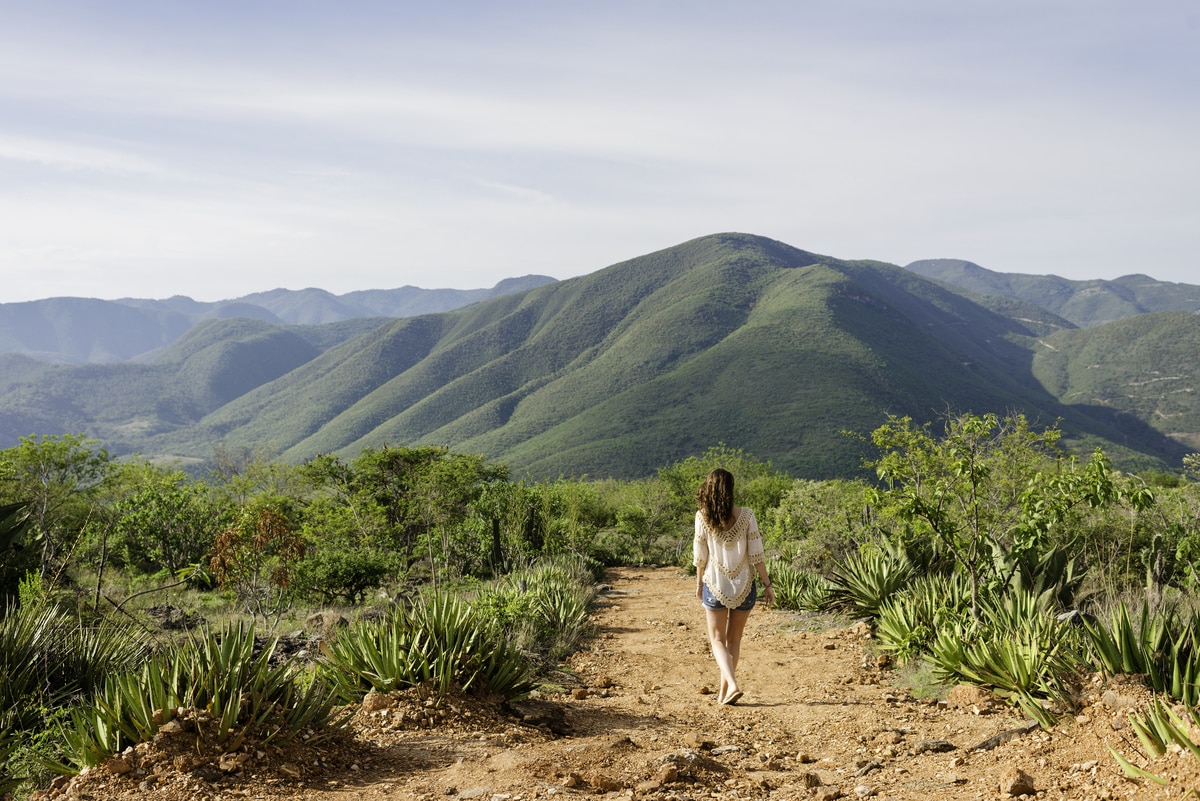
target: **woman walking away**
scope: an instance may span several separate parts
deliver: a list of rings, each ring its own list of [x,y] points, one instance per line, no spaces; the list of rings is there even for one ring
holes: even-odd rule
[[[755,516],[749,508],[733,506],[734,478],[726,469],[718,468],[710,472],[698,490],[693,550],[697,576],[696,592],[706,611],[707,625],[711,648],[721,674],[718,703],[733,706],[743,695],[735,676],[744,629],[757,598],[755,572],[764,585],[764,599],[768,605],[774,604],[774,595],[764,562],[763,547]]]

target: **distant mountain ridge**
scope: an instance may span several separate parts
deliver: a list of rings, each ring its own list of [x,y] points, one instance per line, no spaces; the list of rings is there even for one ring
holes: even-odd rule
[[[971,262],[955,259],[918,260],[905,266],[908,270],[971,293],[1011,298],[1035,304],[1081,327],[1098,325],[1141,314],[1170,311],[1200,312],[1200,286],[1161,281],[1142,274],[1127,275],[1113,280],[1072,280],[1053,275],[1033,275],[993,272]]]
[[[128,298],[110,301],[84,298],[62,297],[16,303],[0,303],[0,354],[13,353],[52,363],[75,364],[119,362],[151,358],[199,322],[210,319],[250,318],[280,324],[314,325],[360,318],[396,318],[453,310],[466,305],[554,282],[549,276],[529,275],[502,280],[490,289],[425,289],[406,285],[395,289],[356,291],[340,295],[313,288],[298,290],[277,289],[223,301],[200,302],[181,295],[162,300]]]
[[[297,462],[319,453],[352,454],[386,444],[436,444],[485,455],[529,476],[637,476],[721,442],[744,449],[796,475],[814,478],[860,474],[868,447],[843,432],[867,433],[895,413],[926,422],[952,411],[1021,411],[1043,426],[1059,419],[1069,442],[1086,449],[1099,444],[1123,465],[1169,467],[1200,444],[1200,386],[1169,348],[1200,342],[1200,315],[1160,313],[1083,329],[1034,304],[1011,297],[968,293],[883,262],[840,260],[753,235],[730,233],[703,237],[566,280],[538,286],[445,312],[388,320],[376,317],[302,326],[247,319],[210,319],[140,364],[52,366],[13,354],[0,357],[0,448],[26,433],[86,432],[116,452],[203,462],[217,445],[261,446]],[[1103,352],[1106,370],[1087,370]]]

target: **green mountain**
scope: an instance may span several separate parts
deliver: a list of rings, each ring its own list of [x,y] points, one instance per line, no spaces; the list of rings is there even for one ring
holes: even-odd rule
[[[1060,331],[1038,340],[1034,350],[1033,372],[1040,382],[1063,402],[1098,419],[1135,418],[1187,445],[1189,450],[1200,451],[1200,377],[1197,373],[1196,355],[1200,352],[1200,314],[1180,312],[1162,312],[1132,317],[1095,328]]]
[[[1089,327],[1137,315],[1165,311],[1200,311],[1200,286],[1160,281],[1141,274],[1127,275],[1114,280],[1071,280],[1052,275],[1031,275],[993,272],[967,261],[948,259],[913,261],[906,269],[958,289],[976,294],[1012,298],[1039,306],[1081,327]]]
[[[1165,346],[1187,326],[1169,315],[1144,315],[1146,330],[1098,326],[1082,330],[1040,307],[1011,297],[969,296],[895,265],[819,256],[769,239],[739,233],[704,237],[566,281],[539,286],[450,311],[395,320],[375,318],[299,327],[249,319],[213,320],[188,332],[148,364],[50,366],[8,355],[14,375],[0,380],[0,447],[6,446],[9,420],[41,420],[41,433],[87,432],[114,451],[193,460],[209,458],[215,445],[264,445],[296,462],[325,451],[351,456],[367,445],[442,444],[504,462],[518,474],[635,477],[721,442],[744,449],[796,475],[816,478],[858,474],[868,447],[843,432],[869,433],[891,413],[932,421],[947,412],[1021,411],[1042,425],[1059,420],[1069,440],[1087,447],[1098,443],[1127,466],[1174,466],[1186,450],[1181,430],[1142,416],[1149,407],[1075,396],[1095,347],[1113,355],[1149,339]],[[1166,356],[1154,349],[1113,359],[1112,381]],[[1171,419],[1190,427],[1190,408]]]
[[[228,300],[206,303],[179,296],[164,300],[126,299],[112,301],[65,297],[17,303],[0,303],[0,354],[16,353],[54,364],[108,364],[133,360],[148,360],[200,322],[215,319],[250,318],[269,322],[302,325],[316,325],[360,318],[403,317],[440,312],[554,282],[545,275],[506,279],[488,290],[424,289],[408,286],[396,289],[353,292],[338,296],[321,289],[289,290],[279,289]]]

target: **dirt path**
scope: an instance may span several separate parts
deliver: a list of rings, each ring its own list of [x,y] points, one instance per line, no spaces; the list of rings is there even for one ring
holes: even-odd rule
[[[1037,798],[1090,799],[1181,797],[1184,782],[1196,782],[1191,764],[1172,754],[1156,767],[1181,773],[1172,789],[1127,780],[1106,749],[1110,743],[1126,755],[1138,754],[1138,742],[1123,721],[1122,707],[1144,697],[1135,687],[1096,686],[1093,704],[1079,718],[1049,732],[1027,731],[987,751],[971,747],[1026,722],[1006,708],[988,706],[983,695],[962,689],[940,703],[914,700],[892,671],[879,672],[865,630],[828,628],[830,620],[757,608],[747,628],[738,678],[747,694],[736,707],[719,707],[711,690],[718,681],[692,579],[679,569],[615,569],[595,614],[600,636],[565,666],[562,689],[517,705],[523,721],[464,701],[436,713],[414,698],[369,700],[355,718],[353,741],[308,749],[303,755],[257,753],[237,772],[226,777],[160,770],[149,783],[101,774],[59,790],[94,799],[252,798],[321,801],[452,798],[491,801],[550,798],[761,799],[823,798],[970,799],[1003,797],[1000,784],[1018,768],[1030,776]],[[441,720],[421,721],[421,715],[442,715]]]

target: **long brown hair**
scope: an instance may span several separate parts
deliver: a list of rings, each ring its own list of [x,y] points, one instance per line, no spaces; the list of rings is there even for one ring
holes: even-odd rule
[[[732,522],[734,509],[734,476],[723,468],[716,468],[710,472],[698,489],[696,495],[697,506],[706,524],[714,530],[723,530]]]

